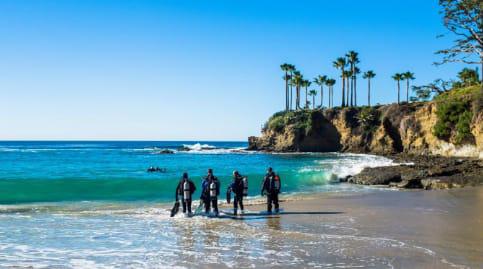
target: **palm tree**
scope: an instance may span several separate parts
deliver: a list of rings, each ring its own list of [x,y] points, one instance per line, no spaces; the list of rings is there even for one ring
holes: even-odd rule
[[[314,83],[315,83],[320,86],[320,91],[321,97],[320,106],[322,109],[323,105],[323,87],[327,80],[327,76],[322,76],[320,75],[314,79]]]
[[[407,102],[409,102],[409,92],[410,82],[408,81],[413,80],[415,79],[414,74],[409,71],[406,72],[401,75],[403,75],[403,79],[407,80],[406,81],[407,87],[406,92]]]
[[[354,51],[349,51],[346,55],[348,62],[350,65],[351,76],[350,91],[351,95],[350,93],[351,106],[353,106],[355,102],[354,98],[355,100],[356,94],[355,95],[356,88],[355,82],[356,78],[355,77],[357,73],[356,74],[355,67],[356,69],[356,64],[359,63],[358,53]]]
[[[350,97],[350,105],[351,107],[353,103],[352,100],[352,92],[350,92],[350,86],[349,88],[351,73],[353,73],[349,70],[345,70],[343,73],[343,80],[345,80],[346,84],[346,106],[349,106],[349,95]]]
[[[334,80],[336,79],[327,79],[326,83],[326,87],[327,85],[329,89],[329,107],[330,109],[333,105],[333,86],[334,86],[336,81]]]
[[[392,76],[392,78],[396,81],[397,81],[398,100],[398,104],[400,104],[400,81],[403,80],[403,74],[399,73],[397,73]]]
[[[310,87],[311,83],[309,80],[303,80],[302,85],[304,88],[305,86],[305,108],[307,108],[308,98],[308,87]]]
[[[346,59],[343,57],[339,57],[333,62],[333,66],[337,69],[340,69],[341,71],[342,83],[342,102],[341,106],[343,107],[346,105],[345,100],[345,81],[344,74],[345,68],[347,64]]]
[[[315,96],[317,95],[317,91],[314,89],[313,89],[309,91],[309,95],[312,96],[312,109],[315,109]]]
[[[296,98],[295,107],[297,111],[300,107],[300,88],[302,84],[303,78],[299,71],[294,71],[293,74],[292,82],[293,84],[296,88]]]
[[[289,81],[290,90],[289,105],[289,109],[292,110],[293,98],[293,85],[292,81]],[[295,65],[289,64],[288,69],[288,70],[290,73],[291,78],[293,78],[293,74],[295,70],[296,71]]]
[[[290,64],[285,63],[281,65],[280,64],[280,68],[285,72],[285,74],[283,78],[285,81],[285,86],[286,104],[286,111],[288,111],[289,107],[289,84],[288,82],[290,78],[289,73]]]
[[[357,108],[357,89],[356,85],[357,86],[356,82],[357,78],[357,75],[360,74],[361,71],[360,71],[359,67],[355,66],[353,72],[355,72],[351,75],[353,75],[354,89],[354,104]]]
[[[369,70],[363,74],[363,78],[368,80],[368,106],[371,106],[370,99],[371,93],[370,95],[371,85],[371,79],[375,77],[376,74],[371,70]]]

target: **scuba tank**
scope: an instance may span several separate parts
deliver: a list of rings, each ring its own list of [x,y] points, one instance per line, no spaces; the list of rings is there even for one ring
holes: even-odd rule
[[[243,185],[243,196],[248,196],[248,181],[247,177],[243,177],[242,181]]]
[[[279,175],[275,175],[273,179],[273,188],[277,191],[281,190],[280,189],[280,179]]]
[[[210,197],[212,198],[216,198],[217,194],[216,189],[216,185],[215,181],[212,181],[209,186],[210,193]]]
[[[183,184],[183,194],[184,200],[190,200],[191,198],[191,196],[190,185],[188,181],[185,181]]]

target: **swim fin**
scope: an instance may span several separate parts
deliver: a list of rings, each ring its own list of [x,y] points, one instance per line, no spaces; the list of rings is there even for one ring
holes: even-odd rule
[[[196,215],[200,214],[203,208],[204,203],[203,200],[200,200],[199,206],[198,206],[194,212],[194,215]]]
[[[178,212],[179,211],[180,203],[179,201],[176,201],[171,210],[171,212],[170,217],[174,217]]]
[[[227,190],[226,197],[227,204],[230,204],[231,202],[231,191],[229,190]]]

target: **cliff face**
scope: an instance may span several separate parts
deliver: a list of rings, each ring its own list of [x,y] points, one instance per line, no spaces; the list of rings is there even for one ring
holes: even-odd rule
[[[280,113],[273,116],[262,131],[262,137],[249,137],[249,149],[255,150],[301,152],[331,152],[335,151],[361,153],[388,154],[399,153],[452,156],[478,157],[483,159],[483,112],[479,108],[473,110],[467,133],[463,139],[459,139],[458,143],[455,142],[456,132],[448,123],[448,135],[444,138],[438,138],[434,133],[434,129],[438,119],[437,111],[439,106],[437,102],[428,102],[424,103],[396,104],[367,108],[342,108],[308,111]]]

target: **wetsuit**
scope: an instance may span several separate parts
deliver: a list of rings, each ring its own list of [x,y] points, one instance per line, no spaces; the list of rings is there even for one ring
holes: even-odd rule
[[[243,201],[243,188],[244,190],[243,177],[240,175],[235,175],[233,181],[230,185],[230,189],[234,194],[234,214],[237,215],[238,206],[240,206],[240,210],[244,210]]]
[[[280,192],[281,183],[279,178],[279,180],[278,185],[275,181],[276,174],[273,172],[270,173],[267,173],[264,179],[262,186],[262,195],[265,194],[267,195],[267,210],[270,214],[272,211],[272,204],[274,205],[276,213],[277,212],[279,211],[279,201],[278,196]]]
[[[210,211],[210,205],[217,216],[219,214],[218,205],[218,196],[220,192],[220,184],[217,177],[216,177],[212,175],[207,175],[209,176],[205,177],[202,183],[202,194],[200,198],[202,199],[205,207],[205,212],[207,215]],[[211,183],[215,183],[214,195],[212,195],[210,188]]]
[[[192,212],[191,208],[192,204],[192,196],[196,189],[195,185],[191,180],[187,179],[181,179],[176,189],[176,200],[178,201],[181,196],[182,200],[183,213],[186,213],[187,210],[190,215]],[[188,188],[189,194],[188,192],[187,197],[185,197],[185,193],[184,184],[186,182],[188,182]]]

